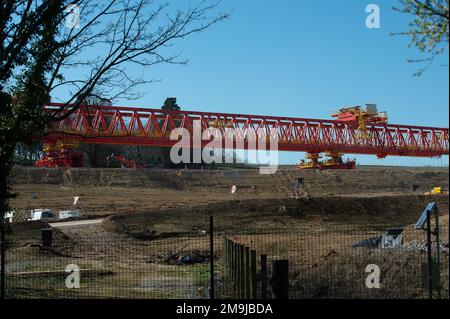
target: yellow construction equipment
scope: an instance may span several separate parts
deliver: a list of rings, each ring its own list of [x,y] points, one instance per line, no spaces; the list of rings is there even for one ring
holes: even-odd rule
[[[434,187],[431,191],[425,192],[425,195],[430,195],[447,194],[448,196],[449,192],[448,190],[441,187]]]
[[[321,157],[320,154],[314,153],[306,153],[305,158],[309,161],[302,160],[300,164],[297,167],[297,169],[317,169],[321,170],[334,169],[354,169],[356,164],[356,160],[348,160],[344,162],[342,158],[342,154],[337,152],[327,152],[325,155],[329,158],[323,161],[318,161]]]
[[[321,158],[320,154],[316,153],[307,153],[305,156],[305,158],[309,161],[301,160],[301,162],[297,168],[300,169],[318,169],[320,168],[322,164],[319,160]]]
[[[387,112],[378,112],[376,104],[367,104],[364,108],[357,106],[342,108],[333,114],[331,115],[340,122],[348,123],[350,127],[357,128],[357,138],[360,139],[363,144],[370,144],[371,138],[372,138],[368,131],[367,125],[378,125],[387,124],[388,120]],[[323,170],[328,169],[354,169],[356,165],[356,160],[349,160],[345,162],[342,159],[342,154],[330,148],[325,155],[330,158],[324,161],[319,161],[320,157],[320,153],[308,153],[305,157],[308,161],[302,160],[301,163],[296,167],[299,169],[319,169]],[[378,158],[384,158],[385,154],[379,154]]]
[[[356,106],[339,109],[336,113],[332,114],[332,117],[337,118],[338,121],[348,122],[352,122],[358,125],[359,133],[359,138],[364,139],[368,139],[371,137],[367,132],[367,124],[387,124],[388,120],[387,113],[385,112],[378,112],[376,104],[366,104],[366,108],[361,108],[361,106]]]

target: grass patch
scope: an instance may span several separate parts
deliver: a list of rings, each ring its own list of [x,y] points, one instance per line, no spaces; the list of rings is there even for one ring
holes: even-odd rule
[[[203,264],[199,265],[193,266],[192,273],[193,271],[193,284],[196,286],[200,286],[207,287],[210,279],[210,271],[209,264]]]

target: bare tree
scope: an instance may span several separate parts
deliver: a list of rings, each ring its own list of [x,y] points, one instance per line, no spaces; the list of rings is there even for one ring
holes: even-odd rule
[[[0,5],[0,206],[1,218],[7,209],[8,199],[12,196],[8,181],[13,164],[14,151],[18,143],[31,143],[34,137],[45,134],[50,122],[62,119],[95,94],[112,100],[119,98],[133,99],[141,96],[140,87],[156,80],[145,76],[150,67],[160,64],[185,64],[187,60],[181,59],[180,52],[173,49],[174,43],[191,35],[199,33],[228,17],[228,13],[219,12],[219,3],[214,0],[199,0],[193,5],[178,1],[172,3],[153,0],[65,0],[1,0]],[[50,114],[44,111],[44,105],[57,98],[64,104],[63,111]]]
[[[227,17],[227,13],[208,16],[217,8],[218,2],[202,1],[194,6],[188,6],[183,10],[172,8],[169,3],[156,3],[152,0],[128,1],[111,0],[100,7],[97,1],[85,1],[83,8],[80,12],[80,29],[66,29],[62,39],[57,61],[48,88],[50,92],[61,87],[71,89],[74,93],[66,103],[76,104],[83,100],[84,96],[90,95],[94,88],[103,95],[112,100],[119,98],[135,99],[141,96],[137,88],[144,84],[150,83],[156,79],[146,79],[143,73],[137,76],[127,70],[132,67],[138,66],[143,70],[155,65],[164,63],[175,64],[186,64],[186,60],[180,58],[180,54],[171,52],[167,49],[177,40],[182,39],[192,34],[201,32]],[[87,73],[85,79],[68,76],[61,77],[58,70],[76,67],[86,69]],[[94,52],[98,49],[106,53],[100,56],[91,55],[85,58],[80,58],[85,51]],[[164,11],[168,11],[167,15],[163,18]],[[105,17],[109,19],[100,19]]]

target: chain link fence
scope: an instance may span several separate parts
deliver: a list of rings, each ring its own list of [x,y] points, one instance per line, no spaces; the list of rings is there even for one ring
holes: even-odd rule
[[[211,235],[209,231],[200,230],[189,234],[169,234],[155,238],[134,238],[110,232],[86,236],[86,229],[81,234],[71,230],[70,235],[59,229],[42,231],[43,225],[35,226],[32,231],[10,232],[6,235],[5,268],[6,275],[5,298],[101,298],[202,299],[210,297],[211,287],[210,266],[213,255],[215,298],[269,299],[278,297],[275,290],[278,281],[274,267],[279,260],[288,263],[286,288],[288,298],[328,298],[428,298],[426,233],[411,227],[401,228],[331,225],[318,223],[300,228],[273,229],[262,231],[223,229]],[[441,251],[440,282],[436,281],[436,271],[434,267],[433,274],[434,297],[449,298],[448,228],[441,228]],[[214,250],[211,256],[210,238],[213,238]],[[437,248],[433,243],[433,255]]]

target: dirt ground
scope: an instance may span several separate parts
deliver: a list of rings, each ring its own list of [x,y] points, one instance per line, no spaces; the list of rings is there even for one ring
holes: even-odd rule
[[[422,194],[436,186],[449,187],[448,169],[434,168],[361,167],[350,171],[297,171],[292,169],[280,170],[274,175],[260,175],[258,170],[226,170],[222,171],[162,170],[98,169],[59,169],[29,168],[20,166],[15,168],[15,176],[12,181],[14,190],[19,196],[11,201],[12,210],[28,215],[31,208],[49,208],[55,211],[73,208],[73,196],[81,196],[77,208],[81,210],[83,216],[107,216],[112,214],[140,212],[178,208],[195,207],[213,203],[270,198],[283,199],[295,197],[295,186],[298,178],[304,178],[303,190],[313,197],[345,196],[354,197],[373,197]],[[231,194],[231,189],[234,184],[237,188],[237,193]],[[419,189],[414,193],[411,185],[418,185]]]
[[[215,218],[217,271],[221,277],[221,248],[223,237],[231,237],[272,258],[287,258],[296,266],[291,268],[293,298],[362,297],[381,297],[352,289],[365,274],[360,268],[369,262],[379,262],[390,275],[385,281],[392,287],[402,286],[397,297],[417,298],[423,293],[420,282],[424,234],[415,230],[413,226],[428,202],[437,201],[441,213],[442,243],[448,248],[448,195],[426,196],[422,194],[436,186],[449,187],[448,169],[423,168],[361,167],[353,171],[309,171],[281,170],[273,175],[259,175],[257,170],[193,171],[106,169],[44,169],[16,167],[12,186],[19,196],[11,202],[12,209],[26,216],[31,208],[50,208],[55,211],[73,208],[73,196],[81,196],[77,207],[85,218],[106,217],[101,225],[61,228],[54,231],[54,244],[51,249],[43,248],[40,239],[40,230],[49,226],[42,222],[14,223],[8,238],[9,242],[7,271],[9,275],[11,294],[17,297],[62,297],[204,298],[207,294],[208,280],[208,229],[209,215]],[[405,226],[405,249],[402,253],[359,250],[352,249],[353,243],[381,234],[391,226]],[[90,278],[81,291],[68,291],[60,284],[66,266],[71,263],[79,265],[84,278]],[[304,178],[303,193],[299,197],[294,186],[299,178]],[[199,259],[192,263],[180,262],[186,257]],[[230,193],[233,185],[238,188],[235,194]],[[398,273],[398,267],[409,270]],[[420,187],[414,193],[413,185]],[[448,288],[448,270],[445,279]],[[331,282],[337,275],[340,279]]]

